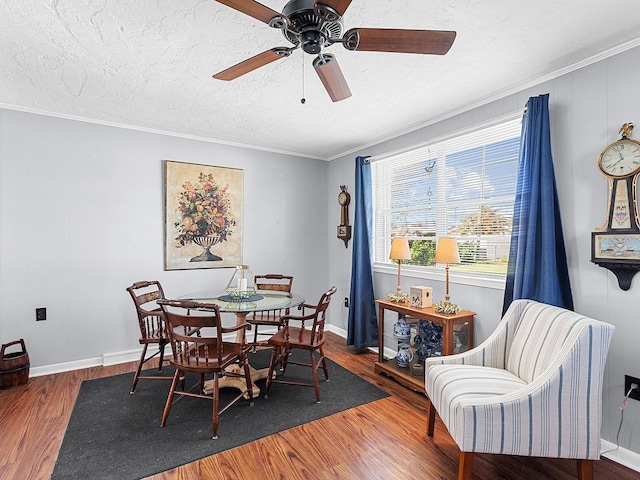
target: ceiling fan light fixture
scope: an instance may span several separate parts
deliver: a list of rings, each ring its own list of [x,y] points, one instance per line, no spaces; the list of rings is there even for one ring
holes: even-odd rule
[[[320,31],[313,29],[301,32],[301,42],[303,51],[309,54],[316,54],[320,53],[325,44],[326,40],[325,36]]]

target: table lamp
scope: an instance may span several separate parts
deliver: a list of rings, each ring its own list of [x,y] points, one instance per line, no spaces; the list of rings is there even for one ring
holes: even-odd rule
[[[397,294],[402,294],[400,282],[401,264],[402,260],[411,260],[411,254],[407,238],[397,237],[392,239],[390,254],[389,255],[389,259],[396,260],[398,265]]]
[[[449,303],[450,299],[449,290],[449,264],[454,263],[460,263],[459,253],[456,239],[451,237],[441,237],[438,242],[436,249],[434,261],[437,263],[442,263],[446,264],[445,270],[446,272],[446,279],[445,302]]]

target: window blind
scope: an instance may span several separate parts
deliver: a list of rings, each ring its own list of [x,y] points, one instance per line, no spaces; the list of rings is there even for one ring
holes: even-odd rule
[[[389,263],[388,254],[392,237],[400,235],[408,237],[412,251],[412,260],[403,262],[432,267],[436,240],[443,235],[457,237],[461,260],[460,268],[475,272],[504,273],[508,256],[520,141],[521,118],[515,116],[495,124],[432,141],[412,149],[375,160],[372,164],[374,215],[374,260],[378,263]]]

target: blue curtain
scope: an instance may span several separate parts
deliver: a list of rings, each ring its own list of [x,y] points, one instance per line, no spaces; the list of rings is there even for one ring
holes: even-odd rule
[[[523,120],[516,195],[514,206],[513,224],[506,286],[503,307],[503,313],[514,299],[530,299],[573,310],[573,303],[557,193],[551,149],[548,101],[550,96],[546,94],[528,100]]]
[[[356,160],[355,177],[356,181],[355,190],[355,198],[354,233],[352,247],[352,263],[348,325],[347,345],[353,345],[358,349],[378,345],[378,332],[376,308],[373,285],[372,240],[372,199],[371,166],[368,157],[358,156]]]

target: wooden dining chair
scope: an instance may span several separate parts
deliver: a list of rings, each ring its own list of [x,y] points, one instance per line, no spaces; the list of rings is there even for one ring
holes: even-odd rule
[[[272,336],[274,329],[279,330],[283,324],[282,317],[289,314],[289,309],[277,309],[279,310],[260,311],[254,312],[247,316],[246,321],[253,325],[254,329],[252,347],[254,354],[257,350],[257,347],[269,345],[267,341],[258,342],[259,336]],[[266,274],[264,275],[254,275],[254,282],[258,291],[269,291],[280,292],[291,295],[293,276],[278,274]],[[271,327],[270,331],[263,333],[259,332],[259,326],[264,326]]]
[[[268,398],[271,383],[282,383],[294,385],[314,387],[316,402],[320,404],[320,392],[318,370],[322,366],[325,378],[328,382],[328,371],[323,348],[325,340],[325,328],[326,312],[332,296],[337,290],[335,286],[322,295],[317,305],[303,304],[301,315],[286,315],[282,317],[284,327],[269,339],[268,344],[272,347],[272,351],[265,391],[265,398]],[[285,379],[287,364],[294,364],[312,368],[312,383]],[[307,350],[310,355],[310,363],[293,361],[289,358],[293,350]],[[277,366],[280,366],[281,374],[274,379],[274,373]],[[300,326],[291,326],[290,321],[300,322]]]
[[[126,289],[131,296],[135,305],[140,333],[139,342],[143,347],[139,362],[132,383],[130,394],[134,393],[139,379],[154,379],[171,380],[171,376],[153,375],[140,375],[144,364],[159,355],[158,373],[161,373],[164,361],[164,350],[169,341],[165,334],[164,315],[157,301],[165,298],[163,289],[159,281],[141,281],[135,283]],[[158,351],[147,357],[147,349],[150,344],[157,345]]]
[[[176,369],[162,416],[161,427],[165,426],[176,394],[180,396],[176,402],[185,396],[212,400],[212,419],[213,439],[218,438],[219,416],[240,399],[246,397],[253,406],[253,397],[252,382],[249,364],[246,357],[248,348],[244,333],[250,326],[246,321],[229,327],[223,326],[218,305],[211,303],[202,303],[189,300],[169,300],[163,299],[158,301],[165,315],[168,335],[171,343],[173,354],[169,362]],[[219,381],[221,377],[243,378],[246,388],[221,408],[219,394]],[[185,375],[188,371],[198,374],[198,381],[188,389],[185,389]],[[223,340],[223,334],[240,332],[239,341],[232,342]],[[205,394],[205,380],[207,374],[212,375],[212,386],[206,389],[212,394]]]

